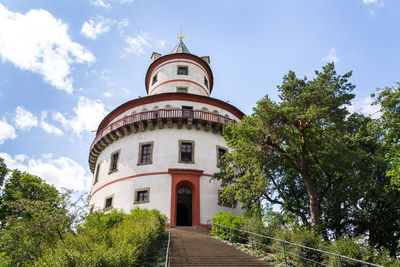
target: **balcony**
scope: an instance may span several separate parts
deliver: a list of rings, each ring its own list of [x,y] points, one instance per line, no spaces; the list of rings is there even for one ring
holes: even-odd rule
[[[95,164],[98,156],[105,147],[109,144],[124,136],[138,131],[153,130],[157,127],[161,130],[165,125],[169,128],[173,128],[174,122],[179,130],[185,124],[187,128],[191,129],[193,127],[207,131],[211,130],[216,133],[221,132],[223,126],[235,121],[219,114],[198,110],[174,109],[158,109],[160,110],[147,111],[124,117],[110,124],[99,132],[92,143],[90,148],[89,163],[91,171],[93,172],[95,168]]]

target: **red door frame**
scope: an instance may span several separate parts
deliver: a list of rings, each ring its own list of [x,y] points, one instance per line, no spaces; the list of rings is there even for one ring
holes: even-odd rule
[[[171,184],[171,203],[170,224],[176,227],[177,197],[177,190],[181,187],[189,187],[192,191],[192,226],[200,226],[200,178],[204,171],[199,170],[185,169],[169,169],[168,171],[171,175],[172,179]]]

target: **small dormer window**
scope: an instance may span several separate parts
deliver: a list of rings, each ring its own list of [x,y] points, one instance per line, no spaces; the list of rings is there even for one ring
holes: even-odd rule
[[[157,72],[153,77],[152,81],[152,85],[154,85],[158,80],[157,76],[158,76]]]
[[[177,92],[180,93],[187,93],[188,92],[188,88],[186,87],[177,87]]]
[[[188,66],[178,66],[177,71],[177,75],[188,75]]]
[[[204,83],[207,88],[209,87],[208,83],[208,79],[204,76]]]

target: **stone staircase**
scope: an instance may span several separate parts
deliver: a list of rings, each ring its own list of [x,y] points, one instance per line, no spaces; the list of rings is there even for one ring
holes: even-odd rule
[[[218,240],[208,236],[206,231],[192,227],[179,227],[171,229],[170,267],[186,266],[184,267],[194,266],[272,266],[268,264],[260,261],[256,258],[249,255],[221,242]]]

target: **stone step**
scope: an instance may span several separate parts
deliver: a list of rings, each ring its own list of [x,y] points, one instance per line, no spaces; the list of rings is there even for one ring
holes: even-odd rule
[[[171,229],[171,240],[170,263],[170,267],[181,266],[272,266],[264,262],[260,261],[255,257],[253,257],[222,242],[214,238],[208,236],[204,230],[197,229],[193,227],[179,227]]]

